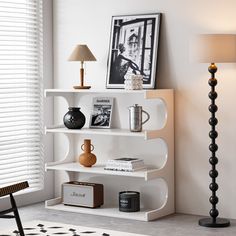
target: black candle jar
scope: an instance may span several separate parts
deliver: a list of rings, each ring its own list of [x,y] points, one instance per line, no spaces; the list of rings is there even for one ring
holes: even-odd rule
[[[140,211],[140,193],[135,191],[124,191],[119,193],[119,210],[123,212],[135,212]]]

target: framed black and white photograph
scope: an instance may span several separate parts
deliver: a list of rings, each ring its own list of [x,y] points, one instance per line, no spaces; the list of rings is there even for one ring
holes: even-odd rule
[[[92,111],[90,119],[90,128],[110,128],[111,126],[112,113],[113,105],[113,98],[111,97],[94,97],[93,100]]]
[[[114,16],[112,18],[110,42],[106,88],[124,88],[124,81],[134,75],[143,75],[143,88],[148,89],[155,88],[155,83],[158,49],[161,18],[161,13],[156,13],[154,14],[136,15]]]

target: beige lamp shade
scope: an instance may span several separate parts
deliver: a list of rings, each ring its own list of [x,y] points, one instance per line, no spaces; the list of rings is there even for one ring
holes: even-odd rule
[[[197,36],[192,40],[190,48],[191,55],[191,59],[197,62],[204,63],[225,63],[236,62],[236,35],[232,34],[202,34]]]
[[[70,56],[68,60],[71,61],[83,61],[81,62],[88,61],[96,61],[96,59],[90,50],[87,46],[88,45],[77,45]]]
[[[72,86],[76,89],[89,89],[92,87],[90,86],[84,85],[84,70],[83,65],[85,61],[96,61],[96,59],[90,50],[87,46],[88,45],[84,45],[80,44],[81,45],[77,45],[70,56],[68,60],[71,61],[79,61],[81,62],[80,75],[80,85],[78,85]]]

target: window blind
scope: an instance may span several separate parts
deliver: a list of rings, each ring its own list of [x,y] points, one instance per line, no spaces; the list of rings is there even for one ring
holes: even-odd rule
[[[42,0],[0,0],[0,187],[16,183],[22,181],[28,181],[30,186],[29,191],[42,189],[43,185],[43,152],[42,135],[43,131],[42,118],[42,73],[43,69],[42,58]]]

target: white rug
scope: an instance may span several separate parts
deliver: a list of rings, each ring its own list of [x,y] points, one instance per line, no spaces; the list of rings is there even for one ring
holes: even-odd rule
[[[148,236],[146,235],[136,234],[110,230],[95,228],[79,226],[58,223],[54,222],[40,221],[33,221],[29,222],[23,223],[25,236],[33,235],[38,236],[36,235],[45,236],[57,235],[80,236],[86,236],[84,235],[91,236]],[[6,231],[2,230],[2,226],[0,226],[0,236],[20,236],[20,235],[16,229],[16,228],[9,230]]]

